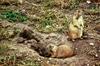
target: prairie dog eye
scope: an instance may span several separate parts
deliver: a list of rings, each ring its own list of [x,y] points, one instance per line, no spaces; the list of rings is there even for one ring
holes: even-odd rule
[[[49,46],[50,49],[53,49],[55,47],[53,46]]]
[[[82,26],[82,24],[79,25]]]
[[[76,26],[75,24],[74,27],[78,28],[77,24]]]
[[[48,46],[49,50],[52,52],[56,52],[57,48],[57,46],[52,44]]]
[[[51,50],[54,48],[54,47],[55,46],[51,44],[46,47]]]

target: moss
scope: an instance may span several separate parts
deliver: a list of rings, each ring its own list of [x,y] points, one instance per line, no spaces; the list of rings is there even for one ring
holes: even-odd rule
[[[28,17],[24,15],[19,12],[14,12],[16,11],[7,10],[9,11],[4,11],[0,13],[0,18],[8,20],[10,22],[23,22],[29,19],[28,18]]]

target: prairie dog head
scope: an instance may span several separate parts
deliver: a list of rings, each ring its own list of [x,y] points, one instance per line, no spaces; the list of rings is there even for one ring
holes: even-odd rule
[[[57,46],[52,44],[51,44],[46,47],[50,50],[51,54],[52,52],[56,52],[57,48]]]
[[[76,10],[75,14],[74,12],[74,17],[77,19],[81,16],[83,15],[83,10],[81,8],[80,10]]]

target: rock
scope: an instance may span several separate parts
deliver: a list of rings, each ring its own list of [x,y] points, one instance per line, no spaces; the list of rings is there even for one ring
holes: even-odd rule
[[[20,37],[17,39],[18,44],[19,43],[22,43],[26,40],[24,38]]]
[[[33,39],[29,40],[28,39],[28,43],[37,43],[37,41]]]
[[[95,57],[98,57],[98,54],[96,54]]]
[[[94,46],[94,43],[90,43],[91,46]]]
[[[23,43],[24,41],[25,40],[21,37],[17,38],[17,40],[18,43]]]

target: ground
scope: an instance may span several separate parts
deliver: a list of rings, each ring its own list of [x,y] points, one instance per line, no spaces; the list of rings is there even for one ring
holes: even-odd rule
[[[67,3],[60,3],[63,5],[61,5],[58,3],[61,0],[58,0],[58,2],[57,3],[52,0],[44,1],[46,0],[25,0],[23,4],[15,4],[9,3],[11,4],[1,4],[0,7],[0,57],[0,66],[100,66],[100,23],[100,6],[94,5],[96,4],[89,5],[84,2],[81,3],[77,5],[76,0],[75,2]],[[84,17],[85,23],[84,34],[82,37],[82,39],[77,39],[74,41],[68,40],[68,25],[72,18],[72,16],[74,12],[76,9],[80,9],[80,7],[84,9]],[[70,43],[70,44],[74,50],[74,54],[72,57],[62,58],[52,58],[48,56],[48,51],[46,51],[46,49],[47,45],[51,44],[58,45],[63,43],[66,44]],[[68,6],[64,6],[67,4],[68,4]]]

